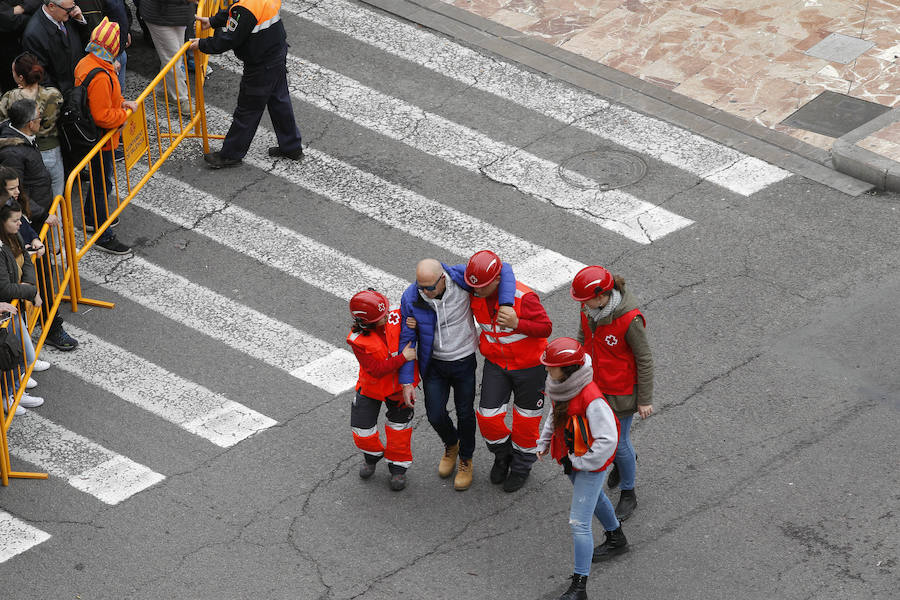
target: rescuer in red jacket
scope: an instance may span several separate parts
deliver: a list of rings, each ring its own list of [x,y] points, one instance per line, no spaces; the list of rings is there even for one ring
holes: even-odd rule
[[[543,410],[543,393],[546,371],[540,360],[553,326],[537,295],[529,288],[517,280],[513,310],[501,310],[497,292],[500,282],[501,260],[493,251],[483,250],[473,255],[467,263],[465,274],[467,283],[473,288],[471,306],[474,318],[480,330],[479,349],[485,359],[483,371],[479,404],[476,415],[480,431],[495,459],[489,476],[492,483],[502,484],[505,492],[515,492],[523,486],[536,459],[536,447]],[[505,423],[511,393],[515,397],[511,430]]]
[[[349,306],[354,322],[347,339],[360,365],[355,397],[351,409],[351,424],[354,443],[364,454],[364,462],[359,471],[359,476],[364,479],[371,478],[381,457],[387,460],[391,475],[390,486],[393,491],[405,489],[407,482],[406,472],[412,461],[411,444],[413,409],[412,403],[404,403],[398,377],[398,370],[405,362],[415,360],[416,352],[409,343],[399,353],[400,315],[399,308],[391,309],[385,296],[369,288],[356,294],[350,300]],[[382,444],[376,423],[382,403],[386,406],[385,444]],[[417,371],[414,382],[418,383]]]

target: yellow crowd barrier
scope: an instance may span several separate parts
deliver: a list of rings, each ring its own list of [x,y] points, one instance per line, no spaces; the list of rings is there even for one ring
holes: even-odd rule
[[[53,225],[45,224],[40,234],[46,250],[42,257],[32,256],[38,277],[42,306],[25,308],[28,303],[12,302],[16,309],[27,313],[27,327],[20,327],[19,315],[0,315],[3,328],[7,328],[23,349],[22,363],[9,371],[0,373],[0,482],[7,487],[10,478],[46,479],[48,474],[12,471],[7,435],[26,385],[54,318],[62,302],[69,301],[74,312],[80,304],[110,308],[115,304],[82,297],[78,262],[112,224],[130,202],[186,138],[202,138],[204,152],[209,152],[209,139],[224,137],[208,135],[203,93],[208,57],[195,51],[193,77],[189,76],[187,55],[190,44],[186,43],[135,100],[137,106],[120,130],[107,132],[68,176],[63,196],[54,198],[49,215],[58,215],[59,221]],[[200,0],[197,10],[197,17],[210,17],[227,5],[223,0]],[[121,135],[125,159],[121,165],[116,161],[112,150],[102,150],[116,135]],[[26,350],[39,323],[42,332],[34,345],[34,358],[26,360]],[[197,37],[210,37],[213,30],[201,30],[198,20],[195,27]],[[186,89],[182,90],[177,72],[180,68],[185,75]],[[101,191],[102,198],[94,199],[94,189]],[[111,184],[111,194],[104,182],[108,177]],[[185,97],[187,106],[177,99]],[[98,213],[105,213],[105,218],[98,218]]]

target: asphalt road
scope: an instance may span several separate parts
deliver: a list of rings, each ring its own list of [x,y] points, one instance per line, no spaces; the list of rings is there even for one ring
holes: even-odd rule
[[[350,390],[334,394],[302,365],[347,346],[347,291],[378,283],[395,295],[424,256],[460,263],[480,247],[492,247],[526,271],[528,252],[553,252],[549,265],[601,264],[624,276],[645,311],[656,367],[655,416],[636,425],[639,509],[624,526],[632,552],[593,571],[587,589],[595,597],[844,599],[895,598],[900,585],[900,478],[898,358],[900,295],[897,195],[850,196],[792,174],[745,195],[652,154],[629,148],[485,90],[285,11],[292,54],[309,62],[291,67],[294,107],[309,154],[302,166],[265,157],[268,118],[244,166],[220,172],[205,169],[198,144],[188,141],[123,217],[118,238],[134,243],[136,260],[96,259],[85,295],[117,302],[115,310],[83,309],[65,320],[92,341],[80,359],[46,350],[56,367],[38,377],[46,404],[32,412],[165,478],[111,504],[56,475],[45,481],[14,481],[0,492],[2,511],[51,537],[0,564],[0,597],[7,599],[350,599],[554,599],[565,589],[572,565],[568,512],[571,486],[554,463],[540,462],[523,490],[507,495],[487,480],[492,458],[479,441],[473,488],[461,494],[435,474],[441,443],[417,410],[409,488],[393,494],[383,465],[371,480],[361,482],[349,428]],[[540,171],[566,162],[589,179],[604,175],[602,166],[569,158],[592,151],[625,153],[647,167],[638,181],[578,206],[577,191]],[[218,430],[169,411],[201,405],[233,410],[254,423],[237,442],[215,442]],[[212,130],[224,134],[240,77],[219,60],[206,88]],[[565,285],[548,284],[541,297],[558,335],[574,335],[578,311]],[[132,93],[155,73],[157,58],[138,40],[129,60]],[[662,208],[653,223],[611,218],[636,199]],[[13,454],[13,467],[25,471],[42,465]],[[532,268],[536,285],[560,274]],[[447,206],[471,220],[451,222]],[[515,159],[490,155],[512,147]],[[322,83],[323,69],[342,77]],[[673,140],[646,138],[651,148]],[[615,110],[600,99],[600,115]],[[116,381],[110,372],[137,373]]]

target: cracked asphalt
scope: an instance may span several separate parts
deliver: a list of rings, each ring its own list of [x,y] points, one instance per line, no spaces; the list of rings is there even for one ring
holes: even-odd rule
[[[497,156],[472,173],[311,104],[293,102],[306,145],[586,264],[599,263],[624,276],[645,310],[656,367],[656,414],[633,429],[638,456],[638,510],[624,526],[632,552],[592,570],[589,597],[785,599],[795,600],[895,598],[900,585],[900,482],[898,340],[900,336],[900,250],[896,242],[900,196],[875,193],[853,198],[795,175],[746,198],[642,154],[649,174],[623,190],[693,220],[694,224],[646,244],[635,243],[502,182],[489,168],[509,157]],[[52,418],[163,474],[167,479],[115,506],[106,506],[58,481],[16,481],[0,491],[2,509],[50,533],[53,538],[0,565],[0,598],[13,600],[52,599],[483,599],[548,600],[559,596],[571,571],[571,541],[567,520],[570,485],[556,465],[541,461],[520,493],[505,494],[487,481],[491,458],[479,439],[473,488],[461,494],[435,473],[442,447],[419,408],[415,418],[409,488],[391,493],[383,465],[371,480],[361,481],[349,429],[349,393],[334,396],[206,338],[97,285],[85,284],[85,295],[117,302],[115,310],[83,308],[65,319],[278,421],[277,425],[223,450],[97,392],[90,384],[51,370],[40,381]],[[345,302],[191,231],[204,220],[232,206],[244,208],[398,276],[412,278],[417,259],[430,256],[462,263],[427,240],[411,237],[250,165],[222,171],[205,170],[197,142],[187,142],[163,171],[216,197],[223,204],[182,228],[139,206],[126,209],[118,233],[142,257],[342,348],[348,326]],[[614,147],[576,125],[616,107],[599,98],[598,110],[561,122],[492,97],[471,82],[455,82],[285,13],[293,53],[421,108],[404,135],[414,137],[426,110],[558,165],[577,153]],[[558,336],[576,333],[577,307],[564,287],[542,297]],[[239,77],[216,67],[205,90],[209,104],[233,110]],[[148,78],[156,72],[155,55],[137,40],[128,68]],[[128,273],[128,258],[112,264],[106,282]]]

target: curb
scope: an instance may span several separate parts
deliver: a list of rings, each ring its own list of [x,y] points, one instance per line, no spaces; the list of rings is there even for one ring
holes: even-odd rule
[[[858,196],[872,189],[873,184],[866,180],[862,181],[832,168],[832,158],[829,152],[758,124],[744,120],[677,93],[611,68],[438,0],[358,0],[363,4],[379,9],[411,22],[594,93],[641,113],[663,120],[746,154],[760,159],[852,196]]]
[[[837,139],[832,150],[832,160],[836,169],[853,177],[871,183],[879,189],[891,191],[900,191],[900,163],[881,155],[855,145],[860,141],[900,120],[900,106],[881,115]]]

